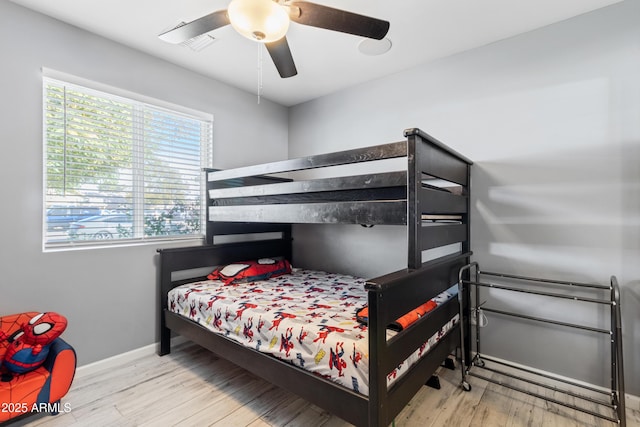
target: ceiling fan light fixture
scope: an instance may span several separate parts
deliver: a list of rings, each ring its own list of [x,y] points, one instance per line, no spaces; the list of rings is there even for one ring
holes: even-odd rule
[[[290,21],[287,11],[277,3],[271,0],[233,0],[230,4],[227,10],[229,20],[233,28],[248,39],[264,43],[268,43],[276,41],[284,37],[288,29]]]

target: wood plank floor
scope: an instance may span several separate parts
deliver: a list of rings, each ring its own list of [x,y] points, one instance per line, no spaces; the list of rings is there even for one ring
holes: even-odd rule
[[[56,416],[37,415],[9,423],[10,426],[69,427],[185,426],[266,427],[296,426],[305,427],[347,427],[349,424],[288,392],[273,386],[247,372],[195,345],[187,343],[174,348],[171,354],[165,357],[149,356],[124,364],[118,368],[76,378],[70,392],[63,400],[71,410]],[[611,422],[490,383],[477,378],[469,378],[473,389],[467,393],[460,388],[460,372],[439,368],[441,390],[424,387],[394,421],[397,427],[479,426],[504,427],[531,426],[615,426]],[[627,408],[627,427],[640,427],[640,411]]]

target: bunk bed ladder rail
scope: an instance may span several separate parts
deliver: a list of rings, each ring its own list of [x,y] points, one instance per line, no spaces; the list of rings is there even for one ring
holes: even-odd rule
[[[464,355],[471,353],[469,348],[465,353],[465,341],[461,339],[461,349],[462,357],[461,370],[462,378],[461,387],[468,392],[471,388],[466,378],[473,376],[498,385],[618,424],[622,427],[626,427],[625,395],[619,285],[615,276],[611,276],[609,286],[549,280],[515,275],[481,271],[478,262],[472,262],[459,269],[459,296],[464,289],[467,293],[472,285],[475,289],[472,312],[478,313],[480,297],[479,288],[484,287],[545,296],[605,305],[609,306],[611,315],[609,330],[520,314],[483,307],[483,311],[594,332],[609,335],[611,343],[611,389],[606,391],[564,378],[529,369],[484,355],[480,350],[480,322],[476,320],[475,331],[475,354],[468,360]],[[610,300],[605,300],[567,295],[498,285],[480,281],[482,275],[533,282],[597,289],[610,290]],[[615,418],[592,410],[543,395],[472,371],[476,367],[506,377],[553,391],[562,393],[577,399],[611,409],[615,414]],[[484,366],[487,361],[522,372],[563,383],[579,389],[609,395],[610,403],[605,401],[523,377],[497,369]],[[475,268],[475,280],[464,279],[464,274],[469,274]],[[462,316],[462,303],[460,303],[460,311]],[[462,337],[465,330],[461,329]]]

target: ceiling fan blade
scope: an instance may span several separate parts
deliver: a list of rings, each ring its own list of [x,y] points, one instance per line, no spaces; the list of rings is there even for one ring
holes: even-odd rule
[[[283,37],[275,42],[265,43],[265,45],[281,77],[286,78],[297,75],[297,71],[288,43],[286,37]]]
[[[292,21],[305,25],[346,33],[379,40],[385,37],[389,29],[389,22],[342,10],[304,1],[294,1],[289,4],[292,6],[290,16]]]
[[[177,44],[181,43],[219,28],[230,24],[230,22],[226,10],[219,10],[190,22],[167,31],[158,36],[161,40],[172,43]]]

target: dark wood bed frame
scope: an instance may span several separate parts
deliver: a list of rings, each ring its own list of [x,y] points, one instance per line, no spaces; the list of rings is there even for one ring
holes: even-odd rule
[[[288,390],[357,426],[388,426],[460,342],[460,329],[457,325],[390,387],[387,387],[387,375],[460,311],[458,299],[453,298],[390,340],[386,340],[386,327],[397,318],[458,282],[458,270],[469,262],[470,253],[469,206],[470,170],[472,162],[418,129],[406,129],[404,140],[394,143],[223,171],[207,171],[208,202],[207,245],[195,247],[159,250],[160,258],[160,356],[170,353],[171,330],[272,383]],[[212,332],[194,322],[167,310],[167,293],[174,287],[201,277],[177,280],[177,272],[256,258],[282,256],[292,260],[291,223],[346,223],[367,225],[386,224],[404,225],[407,233],[407,268],[367,281],[369,312],[369,397],[365,396],[271,356],[260,353]],[[406,157],[406,170],[345,177],[295,181],[264,175],[387,159]],[[219,236],[277,232],[278,238],[230,243],[215,243]],[[422,263],[422,251],[458,243],[458,251]],[[444,181],[457,186],[457,192],[445,191],[429,184]],[[468,295],[459,295],[463,303],[463,323],[469,324]],[[424,222],[451,218],[459,220],[423,226]]]

